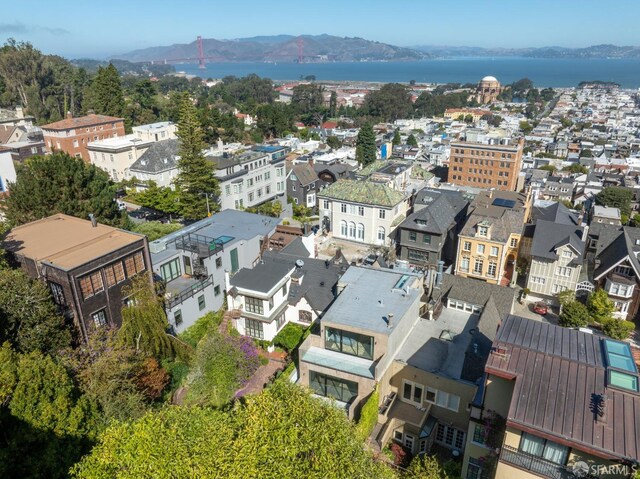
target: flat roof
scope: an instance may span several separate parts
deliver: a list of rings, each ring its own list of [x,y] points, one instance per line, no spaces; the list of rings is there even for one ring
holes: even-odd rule
[[[5,248],[12,253],[32,259],[39,262],[48,263],[60,269],[71,270],[86,263],[131,244],[140,241],[143,236],[99,223],[95,228],[90,221],[63,214],[57,214],[12,229],[5,239],[4,244]]]
[[[135,146],[145,146],[151,144],[152,140],[144,140],[133,134],[129,134],[124,136],[104,139],[88,143],[87,146],[88,150],[102,148],[112,150],[123,148],[127,148]]]

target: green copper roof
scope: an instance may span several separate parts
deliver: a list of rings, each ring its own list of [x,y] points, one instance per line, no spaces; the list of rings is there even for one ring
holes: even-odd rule
[[[372,174],[387,164],[387,160],[376,160],[366,166],[356,173],[361,176],[368,176]]]
[[[319,196],[336,200],[380,206],[392,207],[406,199],[404,194],[385,185],[368,181],[344,180],[339,180],[320,192]]]

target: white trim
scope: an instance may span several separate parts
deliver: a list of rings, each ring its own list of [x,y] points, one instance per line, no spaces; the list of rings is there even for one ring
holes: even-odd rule
[[[593,277],[596,280],[598,280],[608,273],[614,268],[618,266],[624,261],[626,260],[631,266],[634,271],[638,277],[640,277],[640,273],[636,268],[632,261],[630,261],[629,255],[624,256],[619,262],[615,263],[610,267],[598,276]]]

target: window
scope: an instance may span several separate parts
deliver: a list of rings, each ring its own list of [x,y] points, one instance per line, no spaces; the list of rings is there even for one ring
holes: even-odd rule
[[[374,341],[373,337],[347,331],[340,330],[333,328],[325,327],[325,348],[351,355],[360,357],[371,360],[373,359],[373,353]]]
[[[228,196],[230,195],[230,185],[225,185],[225,195]]]
[[[497,263],[493,262],[489,262],[488,269],[488,276],[494,277],[496,276],[497,268]]]
[[[568,289],[567,287],[562,285],[554,284],[553,292],[555,293],[559,293],[564,291]]]
[[[354,215],[356,215],[356,205],[349,205],[349,214]]]
[[[284,324],[286,320],[285,314],[283,311],[278,317],[276,320],[276,329],[278,330],[282,329],[281,328]]]
[[[160,275],[165,282],[169,282],[177,278],[181,274],[179,258],[175,258],[175,259],[160,266]]]
[[[349,403],[357,397],[358,393],[358,387],[357,383],[319,373],[315,371],[309,371],[309,381],[311,389],[317,394],[321,396],[333,398],[338,401],[345,403]]]
[[[125,274],[123,264],[121,261],[119,261],[104,268],[107,286],[107,287],[111,287],[125,280]]]
[[[214,295],[216,296],[220,295],[221,291],[220,289],[220,285],[216,285],[214,288]]]
[[[256,339],[264,339],[263,324],[259,321],[247,318],[245,318],[245,334]]]
[[[92,319],[96,327],[101,327],[105,326],[107,322],[106,319],[106,314],[104,309],[101,310],[96,312],[92,314]]]
[[[350,222],[349,225],[349,237],[355,239],[356,237],[356,227],[354,222]]]
[[[546,279],[544,277],[532,276],[530,279],[530,281],[534,284],[539,284],[543,285],[546,283]]]
[[[359,206],[358,208],[358,212],[359,216],[364,216],[365,214],[365,210],[363,206]]]
[[[468,466],[466,479],[485,479],[488,477],[488,473],[482,469],[482,463],[477,459],[470,457]]]
[[[270,297],[269,300],[269,310],[272,310],[274,306],[274,301],[273,297]]]
[[[407,254],[407,258],[410,260],[421,262],[428,262],[429,258],[429,252],[422,251],[418,250],[408,249]]]
[[[498,247],[492,246],[490,252],[490,256],[497,257],[498,255],[498,251],[499,251]]]
[[[423,394],[424,386],[410,381],[403,381],[403,399],[410,402],[422,405],[422,398]]]
[[[484,425],[477,423],[474,426],[473,438],[472,441],[477,444],[484,445],[486,440],[486,431]]]
[[[380,209],[379,212],[379,219],[385,219],[386,213],[387,212],[383,209]]]
[[[566,464],[568,453],[568,447],[556,443],[524,432],[523,431],[519,448],[520,451],[534,456],[539,457],[551,462],[562,465]]]
[[[377,236],[378,240],[384,242],[385,240],[385,231],[384,227],[379,227]]]
[[[418,454],[425,454],[427,451],[427,440],[423,438],[424,439],[420,439],[419,443],[419,447]]]
[[[466,251],[471,251],[471,242],[467,241],[466,240],[463,244],[463,250]]]
[[[80,287],[83,299],[85,300],[90,297],[103,291],[104,289],[101,273],[98,271],[85,276],[79,279]]]
[[[431,244],[431,235],[429,234],[423,234],[423,243],[426,244]]]
[[[488,227],[486,226],[478,226],[478,235],[480,236],[487,237],[488,233]]]
[[[413,449],[415,439],[414,436],[413,436],[409,434],[405,434],[404,440],[404,444],[406,448],[408,448],[411,452]]]
[[[474,273],[478,274],[482,274],[483,264],[483,260],[479,259],[476,259],[474,263]]]
[[[436,430],[436,434],[435,441],[453,448],[461,450],[464,445],[464,439],[465,435],[464,431],[448,426],[439,423]]]
[[[343,220],[340,223],[341,227],[340,232],[341,230],[341,236],[346,237],[347,237],[347,222]]]
[[[518,243],[518,239],[516,238],[511,238],[510,242],[510,246],[513,248],[517,247]]]
[[[468,257],[463,257],[461,263],[461,268],[460,266],[461,271],[466,272],[470,271],[469,270],[470,260]]]
[[[618,266],[615,268],[615,272],[626,276],[631,276],[632,274],[631,267],[629,266]],[[592,246],[595,247],[595,246],[596,245]]]
[[[417,239],[417,233],[412,231],[410,232],[409,233],[409,240],[413,242],[415,242]]]
[[[244,307],[245,311],[253,313],[262,315],[264,313],[263,304],[263,300],[261,299],[248,296],[245,296],[245,303]]]
[[[400,429],[394,431],[394,440],[402,442],[404,438],[403,431]]]
[[[573,269],[568,267],[557,267],[556,270],[556,275],[560,276],[569,277],[572,275]]]
[[[215,261],[216,270],[222,267],[222,259],[221,257],[217,257]]]
[[[181,309],[177,309],[174,313],[174,322],[176,326],[179,326],[183,322]]]
[[[298,321],[303,323],[310,324],[312,321],[313,317],[311,312],[309,311],[308,311],[303,310],[299,311],[299,316]]]
[[[62,306],[66,305],[66,301],[63,290],[62,286],[57,283],[53,282],[49,282],[49,287],[51,291],[54,302],[58,305]]]
[[[357,226],[357,239],[361,241],[364,241],[364,225],[361,223],[360,222]]]
[[[327,200],[323,200],[323,208],[325,209],[329,209],[329,201]]]
[[[124,261],[127,277],[133,276],[137,273],[144,271],[144,261],[142,252],[138,252],[134,254],[126,257]]]
[[[204,295],[200,295],[198,298],[198,303],[199,309],[200,311],[204,310],[206,306],[205,301],[205,297]]]
[[[485,245],[483,244],[478,244],[477,247],[477,253],[480,254],[484,254],[485,252]]]
[[[346,213],[347,211],[347,205],[345,203],[341,203],[341,211],[342,213]]]

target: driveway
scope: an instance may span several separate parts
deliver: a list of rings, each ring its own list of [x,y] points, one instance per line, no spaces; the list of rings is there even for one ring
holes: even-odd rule
[[[515,315],[539,321],[544,321],[555,325],[559,324],[558,311],[558,307],[549,307],[549,311],[547,315],[543,316],[534,312],[533,309],[535,301],[527,301],[525,300],[522,304],[517,300],[514,307],[514,315]]]

